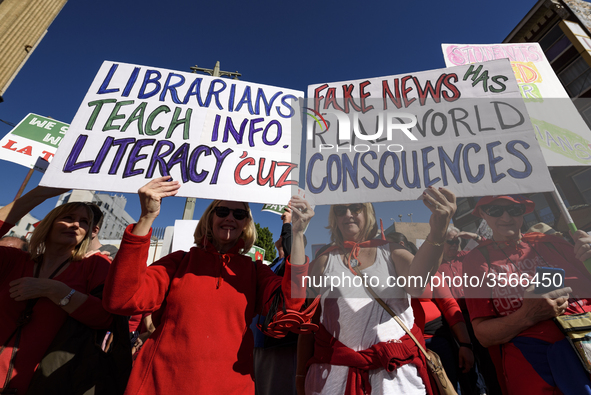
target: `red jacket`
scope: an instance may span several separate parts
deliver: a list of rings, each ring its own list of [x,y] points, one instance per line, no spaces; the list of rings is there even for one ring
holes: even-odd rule
[[[106,282],[103,303],[109,311],[130,315],[153,311],[161,306],[166,295],[166,305],[159,325],[145,344],[134,365],[125,394],[254,394],[253,369],[253,336],[249,326],[254,316],[262,312],[272,293],[281,285],[289,309],[300,310],[306,291],[296,287],[292,296],[292,275],[306,275],[308,265],[298,266],[286,264],[286,275],[282,278],[277,276],[264,264],[238,253],[239,244],[226,254],[220,255],[212,248],[193,248],[187,253],[178,250],[146,268],[151,233],[143,237],[130,234],[132,224],[126,231]],[[294,304],[289,296],[303,298]]]
[[[34,306],[31,321],[23,327],[18,351],[16,355],[12,381],[9,386],[17,389],[19,394],[26,392],[34,372],[52,341],[68,317],[68,313],[48,298],[40,298]],[[0,344],[1,346],[15,329],[17,320],[26,307],[27,301],[16,302],[9,296],[10,282],[23,277],[34,277],[34,262],[28,253],[16,248],[8,247],[0,247]],[[53,279],[62,282],[79,292],[87,294],[96,287],[104,283],[109,267],[109,261],[99,255],[94,255],[83,260],[71,262],[65,270]],[[89,295],[86,301],[69,316],[93,328],[107,328],[112,320],[112,315],[103,308],[100,299]],[[14,336],[7,348],[0,355],[0,387],[4,384],[14,343]],[[0,221],[0,237],[13,226]]]

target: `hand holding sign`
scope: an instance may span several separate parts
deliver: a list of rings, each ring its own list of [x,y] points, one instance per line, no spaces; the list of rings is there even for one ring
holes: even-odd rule
[[[291,223],[292,219],[292,217],[291,210],[289,206],[287,206],[284,208],[284,212],[281,217],[283,223]]]
[[[457,208],[456,203],[456,197],[452,192],[445,188],[440,188],[438,190],[431,186],[429,186],[422,196],[425,206],[431,210],[432,214],[429,221],[431,230],[430,233],[434,238],[434,242],[437,243],[441,240],[445,240],[448,225]]]
[[[139,220],[133,230],[133,234],[143,236],[147,235],[149,232],[153,222],[160,212],[162,198],[176,195],[181,185],[178,181],[172,181],[172,176],[165,176],[163,177],[155,178],[138,190],[138,194],[140,199],[141,209],[141,215]]]
[[[291,208],[292,222],[292,231],[294,234],[299,233],[304,233],[310,221],[313,217],[315,213],[312,208],[308,201],[299,196],[293,195],[287,206]]]

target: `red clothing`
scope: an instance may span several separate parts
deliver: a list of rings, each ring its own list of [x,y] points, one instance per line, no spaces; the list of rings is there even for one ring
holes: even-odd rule
[[[464,322],[464,318],[456,300],[453,297],[447,285],[440,281],[440,286],[434,287],[432,291],[429,284],[419,299],[424,315],[424,320],[425,324],[430,322],[438,318],[443,315],[450,328],[459,322]],[[433,337],[433,334],[424,333],[424,338],[429,338]],[[437,273],[434,275],[441,278],[441,273]]]
[[[335,365],[349,366],[345,395],[356,395],[371,394],[372,390],[369,378],[369,370],[384,368],[390,372],[406,364],[412,363],[417,367],[417,371],[425,386],[427,394],[433,394],[425,357],[407,333],[398,341],[380,342],[365,350],[357,352],[341,343],[328,332],[324,326],[320,325],[319,330],[315,333],[314,354],[307,364],[309,366],[316,363],[324,363]],[[419,327],[415,324],[410,331],[425,349],[425,344]]]
[[[463,276],[463,260],[470,251],[459,251],[454,259],[450,261],[446,261],[442,262],[438,271],[440,273],[444,276],[444,281],[449,287],[452,295],[456,300],[459,306],[462,311],[467,311],[467,307],[465,301],[463,283],[464,282],[457,279],[454,286],[454,278]]]
[[[32,320],[22,328],[19,350],[16,355],[12,381],[9,386],[17,389],[19,394],[25,393],[34,372],[50,344],[68,316],[64,310],[47,298],[40,298],[33,308]],[[4,343],[16,327],[17,320],[27,303],[26,301],[15,302],[9,295],[10,282],[23,277],[34,277],[34,264],[29,254],[19,249],[8,247],[0,247],[0,307],[0,345]],[[65,270],[53,279],[62,282],[79,292],[86,294],[99,285],[103,284],[109,269],[109,262],[104,258],[96,255],[79,261],[71,262]],[[100,299],[88,295],[87,301],[71,314],[73,318],[93,328],[107,328],[113,316],[104,310]],[[0,386],[4,384],[12,351],[14,337],[0,356]],[[0,221],[0,237],[13,226]]]
[[[291,278],[307,274],[307,264],[300,266],[287,263],[284,278],[277,276],[260,261],[252,262],[250,258],[239,254],[237,245],[225,255],[218,254],[211,245],[207,248],[193,248],[187,253],[177,251],[161,259],[150,266],[146,266],[151,234],[140,236],[131,234],[134,224],[126,229],[121,245],[106,282],[103,303],[108,310],[122,314],[131,315],[154,311],[160,307],[166,297],[166,306],[160,323],[145,344],[133,368],[125,394],[254,394],[253,369],[253,336],[249,326],[254,316],[261,312],[275,290],[281,285],[289,309],[299,310],[305,297],[305,289],[293,286]],[[302,298],[294,303],[293,297]]]
[[[488,249],[491,272],[500,283],[498,273],[504,273],[515,278],[524,274],[533,278],[536,266],[557,267],[565,269],[565,285],[573,289],[566,314],[574,314],[586,311],[591,311],[591,299],[581,298],[578,304],[576,298],[588,296],[591,288],[591,277],[581,262],[575,258],[572,245],[558,237],[536,233],[529,233],[523,236],[521,243],[501,249],[496,247],[494,241],[487,241],[480,245]],[[470,287],[464,288],[471,319],[482,317],[499,317],[508,315],[521,308],[524,291],[523,286],[489,287],[485,284],[491,279],[486,275],[484,287]],[[519,334],[521,336],[528,336],[553,343],[565,337],[551,319],[539,323]],[[469,276],[476,276],[480,279],[484,273],[488,273],[488,267],[482,254],[477,247],[464,260],[464,271]],[[549,247],[543,242],[551,242],[556,248]]]
[[[498,274],[518,276],[524,275],[533,278],[536,266],[559,267],[565,269],[565,285],[573,289],[565,315],[591,311],[591,299],[587,298],[591,285],[591,277],[582,263],[575,258],[572,245],[558,237],[536,233],[529,233],[524,235],[521,242],[513,245],[497,244],[492,241],[486,241],[467,255],[463,262],[464,271],[467,275],[485,279],[482,287],[465,287],[465,294],[471,320],[482,317],[503,317],[511,314],[521,307],[525,288],[519,285],[503,287],[499,287],[500,278]],[[529,387],[541,393],[541,388],[550,393],[555,390],[541,378],[522,354],[511,342],[502,346],[501,357],[493,358],[498,371],[507,381],[508,393],[520,393],[520,383],[528,383]],[[563,339],[564,336],[552,320],[545,320],[521,332],[517,337],[536,338],[552,344]],[[481,248],[488,249],[490,270],[482,253]],[[490,347],[491,356],[499,356],[494,347]],[[551,243],[556,249],[544,244]],[[498,283],[493,287],[492,279]],[[534,372],[525,377],[526,372]]]

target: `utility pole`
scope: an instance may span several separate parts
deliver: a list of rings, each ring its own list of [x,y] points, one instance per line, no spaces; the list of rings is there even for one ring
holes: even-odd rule
[[[221,62],[217,61],[213,69],[202,68],[197,66],[197,65],[190,67],[193,73],[201,72],[206,73],[214,77],[218,77],[227,76],[236,79],[242,75],[237,72],[229,72],[220,70],[220,63]],[[187,198],[186,201],[182,219],[185,220],[193,220],[196,198]]]

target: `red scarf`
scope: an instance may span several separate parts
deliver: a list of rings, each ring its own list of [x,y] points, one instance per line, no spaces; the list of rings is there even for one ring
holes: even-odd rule
[[[326,363],[334,365],[349,366],[345,395],[370,395],[372,390],[369,378],[369,370],[382,368],[389,372],[409,363],[414,364],[426,388],[427,394],[432,395],[433,393],[425,358],[411,338],[406,334],[398,340],[378,343],[365,350],[357,352],[341,343],[326,330],[322,324],[315,334],[315,344],[314,355],[308,362],[308,366],[315,363]],[[424,348],[424,339],[419,328],[415,324],[411,331]]]
[[[344,245],[343,245],[346,250],[350,250],[350,254],[349,258],[346,263],[351,272],[355,275],[358,274],[352,269],[350,261],[357,258],[361,248],[374,247],[380,246],[385,244],[389,244],[389,241],[381,239],[372,239],[360,243],[356,243],[352,241],[344,241]],[[340,248],[341,247],[337,245],[333,245],[322,252],[321,256],[323,255]]]

